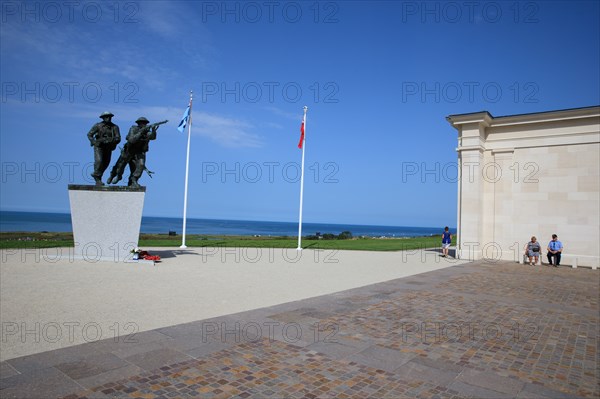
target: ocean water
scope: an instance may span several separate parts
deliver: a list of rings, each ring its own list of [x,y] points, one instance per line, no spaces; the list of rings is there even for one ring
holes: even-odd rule
[[[297,236],[298,230],[298,223],[282,222],[202,219],[187,218],[187,234],[243,235],[278,236]],[[0,232],[16,232],[20,231],[31,232],[71,232],[72,228],[70,214],[56,213],[18,212],[0,211]],[[344,231],[350,231],[355,236],[380,237],[411,237],[441,234],[443,227],[434,228],[426,227],[354,225],[347,224],[303,223],[302,235],[310,235],[318,232],[322,234],[329,233],[338,234]],[[156,217],[142,216],[141,233],[153,233],[166,234],[171,230],[181,235],[182,229],[182,218]]]

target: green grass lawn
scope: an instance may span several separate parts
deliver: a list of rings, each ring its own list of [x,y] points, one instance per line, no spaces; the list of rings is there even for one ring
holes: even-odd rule
[[[345,240],[302,240],[302,247],[316,249],[362,250],[377,251],[394,251],[437,247],[441,246],[441,235],[436,236],[405,238],[356,238]],[[186,242],[187,247],[243,247],[266,248],[297,248],[297,238],[291,237],[259,237],[237,236],[201,235],[187,235]],[[0,233],[0,249],[28,248],[73,247],[73,233],[11,233]],[[140,234],[139,248],[160,247],[178,247],[181,243],[181,236],[170,236],[163,234]]]

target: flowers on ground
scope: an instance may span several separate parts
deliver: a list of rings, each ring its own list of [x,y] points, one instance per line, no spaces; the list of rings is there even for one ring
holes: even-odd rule
[[[133,260],[148,260],[159,261],[161,260],[160,256],[156,255],[151,255],[146,251],[136,247],[130,251],[133,255]]]

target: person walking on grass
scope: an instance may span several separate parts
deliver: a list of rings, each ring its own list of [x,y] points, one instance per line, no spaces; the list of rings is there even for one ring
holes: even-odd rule
[[[442,257],[448,257],[448,250],[451,244],[452,236],[452,235],[449,231],[449,227],[446,226],[442,235]]]

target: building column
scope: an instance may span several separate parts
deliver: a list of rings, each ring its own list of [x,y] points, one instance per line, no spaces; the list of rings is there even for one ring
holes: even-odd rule
[[[457,256],[461,259],[476,260],[481,258],[482,241],[483,233],[482,229],[483,221],[482,207],[483,187],[483,181],[481,173],[481,169],[483,162],[483,149],[475,148],[477,149],[464,150],[459,151],[460,192],[459,215],[460,219],[457,224],[459,226],[457,248]]]
[[[449,118],[449,122],[459,131],[458,144],[458,168],[459,172],[457,218],[457,232],[458,236],[456,254],[460,259],[476,260],[482,258],[482,249],[484,245],[485,234],[484,201],[484,180],[481,172],[484,164],[486,129],[490,124],[492,116],[485,112]]]

